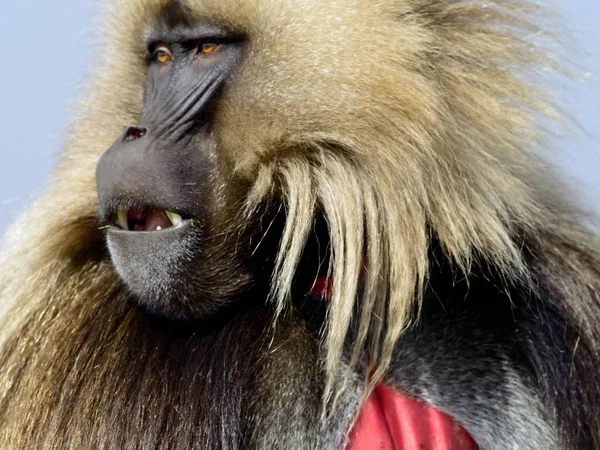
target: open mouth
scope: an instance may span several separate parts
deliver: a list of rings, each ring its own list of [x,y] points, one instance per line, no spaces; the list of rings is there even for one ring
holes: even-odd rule
[[[180,225],[191,220],[186,218],[181,214],[169,210],[149,207],[133,206],[135,207],[124,207],[116,209],[110,216],[109,223],[118,228],[126,231],[149,232],[163,231]]]
[[[127,201],[119,200],[108,207],[105,221],[107,225],[105,235],[107,248],[114,268],[126,287],[129,294],[151,314],[170,319],[183,320],[192,320],[197,315],[189,312],[189,306],[186,299],[189,292],[188,286],[193,285],[195,272],[189,267],[194,267],[202,260],[203,254],[204,235],[200,220],[182,213],[156,206],[143,206]]]

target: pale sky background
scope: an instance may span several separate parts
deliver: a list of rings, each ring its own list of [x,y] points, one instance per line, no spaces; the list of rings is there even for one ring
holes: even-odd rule
[[[93,63],[98,50],[94,45],[94,23],[97,1],[85,0],[20,0],[4,1],[0,10],[0,56],[1,60],[0,81],[2,104],[0,111],[0,235],[15,215],[40,194],[56,161],[58,152],[63,142],[63,131],[72,116],[69,106],[76,98],[88,69]],[[560,152],[553,157],[557,164],[565,168],[571,176],[571,183],[579,189],[583,205],[600,213],[600,0],[566,0],[558,4],[580,53],[571,53],[571,58],[582,68],[581,73],[589,73],[586,84],[571,84],[564,94],[571,111],[587,134],[565,137],[559,141]]]

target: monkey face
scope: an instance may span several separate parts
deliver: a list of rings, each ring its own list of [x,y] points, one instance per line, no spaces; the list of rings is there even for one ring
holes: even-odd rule
[[[505,228],[505,218],[527,208],[498,199],[516,197],[510,182],[527,163],[501,164],[504,155],[512,158],[531,124],[524,120],[521,133],[515,133],[515,123],[505,118],[522,117],[513,105],[531,98],[504,101],[507,81],[476,90],[469,70],[456,71],[456,60],[480,69],[488,51],[465,55],[454,31],[440,40],[432,20],[445,5],[436,1],[422,12],[398,14],[400,2],[338,2],[266,0],[229,3],[215,0],[154,0],[137,9],[118,13],[138,17],[116,33],[107,72],[118,62],[136,88],[118,89],[122,81],[116,77],[94,94],[102,98],[98,111],[113,111],[116,117],[103,122],[116,129],[130,125],[99,162],[97,176],[101,218],[110,225],[107,240],[112,260],[124,283],[147,309],[170,318],[206,317],[251,288],[263,288],[272,279],[271,297],[279,312],[288,307],[293,282],[312,268],[301,264],[314,230],[315,216],[322,216],[327,227],[328,268],[334,280],[331,317],[332,327],[348,326],[360,279],[368,287],[364,295],[384,309],[383,300],[392,296],[398,305],[398,324],[407,317],[429,271],[428,250],[430,236],[433,232],[452,257],[466,268],[476,246],[503,258],[503,267],[520,265],[520,254]],[[267,229],[271,219],[244,213],[269,201],[273,211],[283,211],[285,223],[272,233],[278,239],[261,265],[252,263],[257,243],[263,241],[262,223]],[[497,161],[491,178],[481,177],[490,161]],[[484,120],[479,112],[483,104],[496,105]],[[489,155],[473,144],[476,140],[490,146]],[[363,261],[369,261],[370,270],[363,281]],[[522,199],[534,198],[524,185]],[[464,42],[478,39],[479,34],[470,35]],[[495,73],[495,63],[489,62],[490,73]],[[150,54],[144,66],[140,55]]]
[[[400,33],[390,31],[395,15],[385,13],[387,29],[374,11],[355,7],[352,1],[326,3],[315,1],[296,3],[279,1],[241,2],[233,15],[221,2],[210,0],[175,2],[160,0],[158,9],[147,20],[142,33],[148,55],[143,111],[112,146],[101,159],[96,170],[101,217],[108,226],[107,241],[113,264],[130,292],[151,312],[167,317],[189,319],[209,316],[247,290],[264,287],[271,278],[278,281],[271,292],[281,306],[289,298],[292,282],[304,269],[300,264],[318,212],[324,211],[340,246],[350,246],[337,254],[354,254],[355,268],[335,275],[341,286],[350,286],[343,297],[353,299],[363,259],[363,222],[345,219],[345,214],[361,217],[365,201],[372,212],[379,209],[375,195],[358,187],[366,181],[387,184],[385,176],[372,177],[371,173],[393,173],[393,180],[411,179],[416,163],[402,161],[396,167],[385,163],[400,140],[398,124],[412,137],[415,122],[427,125],[425,95],[415,95],[420,101],[406,102],[390,87],[401,83],[409,92],[425,85],[417,75],[406,75],[410,52]],[[270,210],[285,211],[287,221],[281,228],[269,227],[271,219],[254,214],[250,223],[242,213],[267,201],[276,206]],[[256,243],[265,241],[263,223],[277,240],[257,264]],[[397,47],[393,51],[364,37],[375,33]],[[389,104],[403,104],[402,116],[390,123]],[[339,19],[349,23],[364,22],[367,31],[337,25]],[[390,124],[388,132],[380,131],[375,146],[369,129],[381,130],[381,123]],[[365,62],[374,59],[390,66],[385,70],[375,70]],[[397,217],[409,218],[407,211],[397,210]],[[126,54],[139,55],[143,50],[137,47]],[[369,186],[373,193],[383,191],[380,186]],[[298,23],[293,20],[297,16],[309,18]]]
[[[224,235],[239,233],[239,225],[234,225],[232,230],[217,219],[226,207],[225,182],[221,173],[211,129],[213,109],[222,87],[239,61],[242,45],[239,39],[217,28],[201,26],[159,27],[148,40],[149,55],[144,113],[138,125],[125,127],[123,134],[103,156],[97,167],[97,183],[101,215],[108,226],[107,243],[115,267],[127,287],[148,310],[163,317],[191,320],[209,315],[234,298],[236,292],[247,290],[251,277],[237,249],[229,247]]]

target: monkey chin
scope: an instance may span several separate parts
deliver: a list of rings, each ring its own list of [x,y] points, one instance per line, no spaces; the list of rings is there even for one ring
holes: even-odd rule
[[[189,319],[188,315],[182,307],[177,285],[177,275],[182,272],[185,257],[193,247],[193,239],[190,225],[182,223],[177,226],[168,229],[155,231],[131,231],[111,227],[107,234],[107,243],[115,269],[129,290],[142,306],[152,313],[166,318],[177,319]]]
[[[214,280],[223,278],[219,270],[220,263],[206,251],[207,239],[197,219],[188,219],[169,227],[152,231],[145,231],[123,229],[113,225],[108,228],[106,238],[113,265],[131,296],[147,313],[160,319],[190,323],[202,321],[213,317],[236,299],[236,292],[243,290],[248,283],[249,277],[245,277],[238,272],[237,277],[229,283],[219,283]]]

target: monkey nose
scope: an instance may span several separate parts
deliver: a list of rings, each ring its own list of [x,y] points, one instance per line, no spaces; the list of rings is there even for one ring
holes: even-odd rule
[[[123,142],[130,142],[138,140],[144,137],[147,133],[147,129],[143,127],[133,126],[128,126],[130,127],[125,127],[123,137]]]

